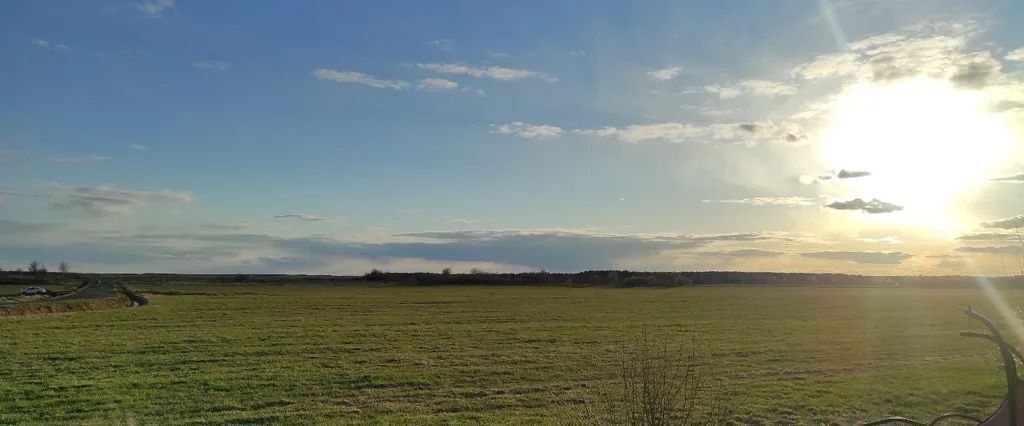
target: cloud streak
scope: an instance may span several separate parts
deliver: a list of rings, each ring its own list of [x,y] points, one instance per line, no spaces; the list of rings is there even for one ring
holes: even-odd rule
[[[539,139],[554,138],[562,135],[564,130],[556,126],[545,124],[531,124],[518,121],[504,124],[491,124],[492,133],[517,136],[522,138],[531,139]]]
[[[533,78],[537,78],[549,83],[557,82],[558,79],[545,73],[527,69],[509,68],[496,66],[478,67],[463,64],[441,63],[417,63],[419,68],[439,73],[460,75],[464,75],[477,78],[483,78],[505,82]]]
[[[812,206],[817,204],[817,198],[792,196],[786,197],[758,197],[738,199],[708,200],[701,200],[705,203],[743,204],[755,206],[780,206],[795,207]]]
[[[597,129],[579,129],[572,132],[581,135],[609,138],[628,143],[636,143],[650,141],[660,141],[672,143],[703,142],[719,141],[729,143],[742,143],[753,145],[763,141],[795,142],[805,138],[800,127],[791,123],[776,124],[769,121],[763,122],[735,123],[700,125],[678,122],[669,122],[645,124],[634,124],[621,128],[611,126]]]
[[[145,15],[154,16],[160,16],[162,13],[175,7],[175,0],[147,0],[136,4],[135,7],[138,12]]]
[[[883,252],[861,251],[821,251],[813,252],[801,253],[801,256],[808,258],[824,259],[866,264],[898,264],[914,256],[913,255],[900,252]]]
[[[708,85],[704,87],[704,91],[717,95],[722,99],[730,99],[735,98],[741,95],[747,95],[767,97],[786,96],[797,94],[797,88],[788,84],[763,80],[742,80],[737,82],[723,85],[719,84]]]
[[[49,183],[45,193],[54,207],[70,209],[101,216],[114,215],[129,215],[152,203],[179,204],[191,204],[195,200],[189,192],[165,189],[153,191],[145,190],[122,189],[109,186],[79,187],[68,186],[57,183]]]
[[[112,160],[113,157],[96,155],[79,155],[81,156],[58,157],[53,157],[48,159],[50,162],[66,164],[92,164]]]
[[[671,80],[679,76],[684,72],[684,68],[679,66],[673,66],[657,69],[651,70],[646,73],[649,78],[660,81],[666,81]]]
[[[997,229],[1016,229],[1024,227],[1024,215],[1021,215],[1013,217],[984,222],[980,225],[984,228]]]
[[[274,216],[275,218],[282,219],[297,219],[297,220],[314,222],[321,221],[326,221],[326,218],[306,213],[294,213],[290,214],[283,214]]]
[[[376,88],[398,90],[407,90],[412,86],[405,80],[385,80],[377,78],[369,74],[353,71],[339,70],[323,68],[317,68],[311,72],[311,75],[318,80],[332,81],[340,83],[347,83],[360,84]]]

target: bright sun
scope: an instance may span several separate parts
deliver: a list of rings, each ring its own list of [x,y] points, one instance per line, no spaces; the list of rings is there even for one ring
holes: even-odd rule
[[[903,206],[903,211],[888,216],[921,225],[950,226],[950,209],[958,196],[975,189],[992,177],[993,170],[1013,155],[1014,146],[1012,134],[998,115],[987,111],[989,103],[983,92],[958,90],[947,82],[929,79],[918,79],[891,85],[860,85],[850,88],[836,103],[831,122],[825,131],[821,148],[821,159],[836,171],[842,170],[871,172],[870,176],[837,180],[833,178],[835,196],[859,197],[867,201],[874,198]]]

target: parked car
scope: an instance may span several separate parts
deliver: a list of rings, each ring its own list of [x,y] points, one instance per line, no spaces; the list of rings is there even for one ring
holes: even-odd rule
[[[21,290],[21,295],[26,295],[46,294],[47,292],[46,288],[40,287],[28,287]]]

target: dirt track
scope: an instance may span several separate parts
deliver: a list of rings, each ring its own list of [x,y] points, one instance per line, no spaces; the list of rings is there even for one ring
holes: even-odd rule
[[[113,297],[114,288],[113,283],[105,282],[98,283],[94,282],[88,284],[79,290],[59,298],[63,300],[88,299],[98,299]]]

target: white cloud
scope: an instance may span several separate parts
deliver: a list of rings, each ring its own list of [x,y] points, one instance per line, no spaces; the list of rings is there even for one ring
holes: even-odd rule
[[[739,199],[709,200],[702,200],[702,202],[707,203],[745,204],[756,206],[786,206],[793,207],[810,206],[818,204],[816,198],[793,196],[787,197],[758,197]]]
[[[501,81],[511,81],[529,78],[538,78],[550,83],[558,82],[556,78],[545,73],[532,70],[500,67],[496,66],[482,67],[476,67],[460,64],[438,63],[418,63],[417,67],[435,72],[449,74],[466,75],[478,78],[486,78]]]
[[[677,122],[665,122],[648,124],[633,124],[623,128],[607,127],[596,129],[582,129],[572,131],[578,134],[611,138],[624,142],[633,143],[656,140],[674,143],[719,141],[752,145],[765,140],[796,142],[805,138],[799,126],[791,123],[776,124],[771,122],[732,123],[701,125]]]
[[[96,155],[78,155],[80,156],[56,157],[48,158],[48,160],[55,163],[76,164],[88,164],[102,162],[111,160],[113,157]]]
[[[1006,54],[1004,58],[1006,61],[1019,62],[1024,61],[1024,47],[1020,47],[1011,51]]]
[[[224,71],[228,69],[230,65],[228,62],[222,61],[198,61],[192,63],[192,66],[198,69],[210,71]]]
[[[961,87],[977,89],[1005,82],[1001,69],[1001,63],[993,57],[992,52],[984,50],[970,51],[966,49],[971,38],[977,33],[973,23],[928,22],[904,28],[898,31],[876,35],[848,44],[846,52],[821,55],[793,69],[792,76],[807,80],[832,78],[843,78],[865,81],[886,82],[918,76],[946,79]]]
[[[667,81],[673,79],[678,76],[682,74],[684,71],[683,67],[674,66],[659,69],[655,69],[647,72],[649,78],[661,81]]]
[[[283,219],[295,219],[303,221],[326,221],[326,218],[306,213],[293,213],[291,214],[285,214],[273,216],[276,218]]]
[[[685,110],[694,111],[702,116],[709,117],[720,117],[737,114],[742,110],[734,108],[728,109],[723,109],[704,106],[684,105],[680,105],[680,108]]]
[[[161,14],[165,11],[174,8],[175,4],[175,0],[147,0],[136,4],[135,6],[136,10],[143,14],[147,15],[156,16]]]
[[[763,80],[742,80],[735,83],[726,85],[713,84],[705,86],[704,90],[709,93],[717,94],[721,99],[729,99],[737,97],[743,94],[768,97],[783,96],[792,95],[796,93],[796,88],[788,84]]]
[[[135,150],[140,151],[148,150],[150,146],[139,144],[131,144],[130,147],[131,148]]]
[[[34,38],[30,40],[31,44],[42,49],[53,50],[69,50],[69,47],[63,44],[52,44],[48,41],[40,38]]]
[[[563,129],[556,126],[544,124],[539,125],[521,122],[516,122],[498,125],[492,124],[492,133],[511,135],[529,139],[537,139],[552,138],[560,136],[564,133]]]
[[[446,91],[455,89],[459,87],[458,83],[446,79],[438,78],[427,78],[425,79],[421,79],[417,85],[417,89],[425,91]]]
[[[397,90],[406,90],[411,86],[408,82],[401,80],[381,80],[371,75],[359,72],[321,68],[318,68],[311,72],[311,75],[319,80],[327,80],[342,83],[354,83],[361,84],[377,88],[383,88]]]
[[[144,190],[120,189],[109,186],[81,187],[68,186],[57,183],[48,183],[46,190],[46,194],[52,205],[98,215],[128,215],[153,202],[176,204],[189,204],[195,201],[189,192],[171,190],[167,189],[154,191]]]

